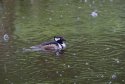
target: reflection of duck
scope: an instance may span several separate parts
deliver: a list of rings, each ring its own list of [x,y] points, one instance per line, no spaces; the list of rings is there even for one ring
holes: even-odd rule
[[[62,50],[63,51],[66,47],[66,45],[64,41],[66,40],[62,37],[60,36],[55,36],[54,39],[54,41],[46,42],[39,45],[33,46],[30,47],[31,51],[38,51],[51,52],[55,52],[58,56]]]

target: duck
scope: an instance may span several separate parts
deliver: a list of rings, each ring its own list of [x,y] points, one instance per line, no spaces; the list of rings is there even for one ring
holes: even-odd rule
[[[42,43],[38,45],[32,46],[29,48],[31,52],[32,51],[40,51],[49,53],[50,52],[56,53],[56,55],[58,55],[63,51],[66,49],[66,45],[65,41],[67,41],[63,38],[65,37],[59,36],[54,36],[54,40],[52,41]]]

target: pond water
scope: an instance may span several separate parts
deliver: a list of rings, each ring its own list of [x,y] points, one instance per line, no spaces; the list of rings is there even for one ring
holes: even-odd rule
[[[0,0],[0,84],[125,84],[125,0]],[[52,55],[38,52],[23,52],[22,49],[38,44],[43,43],[41,42],[52,40],[55,35],[64,36],[67,41],[67,48],[63,55],[59,56]]]

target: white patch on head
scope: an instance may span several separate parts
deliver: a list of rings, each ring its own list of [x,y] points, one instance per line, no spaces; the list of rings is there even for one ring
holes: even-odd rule
[[[60,38],[54,38],[55,42],[56,41],[60,40]]]

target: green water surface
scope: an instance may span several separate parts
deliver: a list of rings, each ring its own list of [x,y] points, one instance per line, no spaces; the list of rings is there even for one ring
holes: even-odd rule
[[[125,0],[0,0],[0,84],[125,84]],[[52,40],[55,35],[59,35],[64,36],[66,40],[67,48],[62,56],[58,56],[37,52],[23,52],[22,48],[27,48],[31,46],[39,44],[46,41]],[[98,14],[95,17],[90,14],[95,11]],[[4,39],[4,34],[9,36],[8,40]]]

